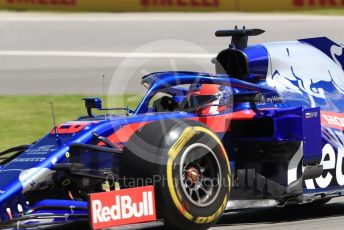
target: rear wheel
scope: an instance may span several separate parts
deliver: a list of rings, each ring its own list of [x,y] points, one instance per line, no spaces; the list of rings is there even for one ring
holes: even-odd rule
[[[134,134],[126,145],[121,163],[120,173],[121,177],[132,178],[123,181],[122,186],[126,187],[139,186],[153,184],[156,190],[157,208],[159,218],[164,219],[167,227],[173,229],[205,229],[210,227],[216,223],[223,213],[227,205],[229,199],[230,179],[230,167],[226,152],[219,138],[206,127],[200,123],[189,121],[173,120],[169,120],[149,124]],[[124,183],[134,180],[139,183]]]

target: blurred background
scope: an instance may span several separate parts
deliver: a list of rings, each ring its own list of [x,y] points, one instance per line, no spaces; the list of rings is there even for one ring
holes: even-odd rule
[[[235,26],[251,28],[260,28],[266,30],[265,34],[250,39],[250,43],[271,42],[321,36],[327,36],[339,43],[344,42],[342,30],[344,25],[344,1],[339,0],[178,0],[17,0],[0,0],[0,151],[14,145],[31,143],[52,129],[52,123],[48,101],[55,101],[57,119],[59,123],[76,118],[85,113],[81,99],[85,96],[104,96],[108,103],[134,107],[144,90],[140,83],[140,78],[144,75],[155,71],[180,70],[207,72],[215,72],[211,59],[221,50],[226,48],[230,42],[229,38],[216,38],[213,33],[219,29],[231,29]]]

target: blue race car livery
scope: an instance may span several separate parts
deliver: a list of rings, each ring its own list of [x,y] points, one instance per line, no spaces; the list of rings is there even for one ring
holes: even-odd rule
[[[52,131],[33,144],[15,147],[1,153],[0,174],[0,229],[55,229],[79,225],[96,229],[125,225],[129,228],[157,226],[163,225],[175,229],[206,229],[216,224],[225,211],[237,209],[327,203],[330,199],[344,195],[344,173],[343,169],[344,147],[344,77],[343,70],[344,62],[343,47],[325,37],[247,46],[249,37],[263,34],[263,30],[235,29],[215,32],[217,37],[233,37],[229,48],[221,51],[213,61],[216,68],[216,73],[176,72],[157,72],[143,77],[141,83],[148,90],[135,110],[127,109],[103,109],[100,98],[85,98],[87,115],[55,127]],[[112,110],[124,110],[125,115],[111,115]],[[105,115],[94,115],[93,110],[104,111]]]

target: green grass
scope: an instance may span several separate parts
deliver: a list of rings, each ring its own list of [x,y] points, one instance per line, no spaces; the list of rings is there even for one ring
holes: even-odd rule
[[[56,120],[58,124],[67,121],[77,119],[79,116],[86,115],[84,104],[81,100],[85,96],[78,95],[73,96],[0,96],[0,152],[10,147],[17,146],[15,145],[29,144],[48,133],[53,127],[51,112],[49,101],[54,101]],[[118,96],[113,96],[110,100],[109,106],[128,104],[132,109],[139,99],[139,97],[133,96],[128,96],[124,97]]]

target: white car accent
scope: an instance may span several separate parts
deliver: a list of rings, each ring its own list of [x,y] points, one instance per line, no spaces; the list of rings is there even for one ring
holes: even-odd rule
[[[338,46],[335,46],[331,48],[333,60],[320,50],[310,45],[297,41],[290,42],[265,44],[264,45],[270,55],[267,79],[268,85],[275,88],[281,94],[288,92],[298,94],[307,94],[313,107],[317,107],[313,98],[319,98],[326,99],[325,91],[321,88],[315,88],[314,84],[322,81],[327,82],[333,82],[335,86],[339,91],[344,92],[344,85],[343,70],[341,64],[337,59],[338,55],[342,55],[342,48]]]
[[[297,176],[297,171],[298,167],[300,164],[302,160],[303,156],[303,142],[302,142],[298,150],[294,156],[292,158],[288,166],[288,185],[289,185],[298,179]]]

